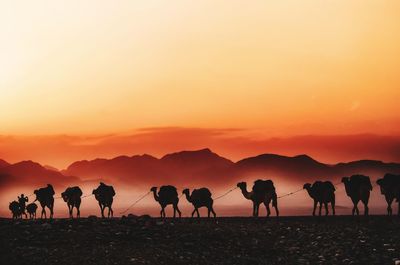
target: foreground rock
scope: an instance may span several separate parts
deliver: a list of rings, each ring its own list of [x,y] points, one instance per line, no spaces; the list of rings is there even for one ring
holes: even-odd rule
[[[400,263],[400,219],[395,217],[391,219],[381,216],[372,216],[368,219],[345,217],[314,218],[308,217],[286,217],[255,220],[251,218],[219,218],[215,220],[197,219],[166,220],[154,219],[147,216],[141,217],[131,216],[126,218],[108,220],[93,217],[79,220],[58,219],[51,221],[13,221],[6,219],[0,219],[0,264],[158,264],[329,264],[393,264]]]

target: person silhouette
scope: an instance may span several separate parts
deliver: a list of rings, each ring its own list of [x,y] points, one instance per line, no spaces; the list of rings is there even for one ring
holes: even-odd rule
[[[26,209],[26,202],[28,202],[28,197],[23,194],[20,195],[22,196],[18,196],[18,201],[20,208],[21,217],[23,213],[23,216],[24,214],[26,219],[27,217],[27,215],[25,211]]]

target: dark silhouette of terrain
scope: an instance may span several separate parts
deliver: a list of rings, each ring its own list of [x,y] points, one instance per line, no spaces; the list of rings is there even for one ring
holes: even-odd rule
[[[185,151],[167,155],[159,159],[148,155],[127,157],[129,156],[122,156],[111,159],[98,159],[90,161],[81,161],[75,162],[62,172],[67,175],[77,176],[83,178],[97,178],[101,176],[106,179],[122,181],[126,183],[139,182],[151,185],[164,183],[169,181],[183,185],[202,185],[209,182],[220,186],[225,185],[227,181],[238,181],[247,176],[252,177],[256,175],[270,178],[278,176],[285,176],[285,179],[301,184],[313,181],[323,176],[327,180],[339,180],[344,176],[350,176],[356,174],[361,174],[375,176],[382,176],[387,173],[400,174],[400,163],[386,163],[379,161],[363,160],[332,165],[321,163],[306,155],[302,155],[291,157],[271,154],[267,154],[246,158],[235,163],[229,160],[219,156],[208,149],[203,149],[196,151]]]
[[[325,208],[325,215],[328,215],[329,212],[328,207],[328,203],[331,203],[332,211],[334,216],[335,214],[335,188],[331,181],[315,181],[312,185],[309,183],[304,184],[303,188],[306,189],[311,198],[314,200],[313,212],[312,215],[315,216],[315,212],[318,202],[319,204],[319,216],[321,216],[322,206],[323,204]]]
[[[368,205],[370,194],[372,187],[370,179],[368,176],[360,175],[354,175],[350,177],[343,177],[342,180],[345,186],[346,193],[351,199],[353,203],[352,215],[356,214],[359,215],[358,202],[361,200],[364,205],[364,215],[368,216],[369,210]]]
[[[393,264],[400,259],[398,251],[400,247],[400,221],[381,216],[371,216],[366,220],[357,220],[349,216],[336,216],[334,218],[292,217],[280,217],[279,221],[250,218],[206,218],[193,222],[192,218],[166,219],[133,216],[124,218],[102,219],[94,217],[75,219],[57,219],[51,222],[42,220],[33,221],[0,219],[0,264],[55,264],[60,265],[83,264],[87,265],[130,264],[192,264],[196,265],[213,264],[269,264],[273,265],[290,264]]]
[[[54,197],[55,193],[52,185],[48,183],[46,187],[35,190],[34,193],[36,197],[35,201],[38,200],[42,208],[41,214],[41,218],[43,218],[43,214],[46,219],[47,217],[45,207],[49,208],[50,212],[50,218],[53,218],[54,210],[53,212],[54,204]]]
[[[79,219],[80,215],[80,211],[81,197],[83,193],[81,189],[77,186],[73,186],[75,187],[68,187],[61,195],[64,201],[65,203],[66,201],[69,210],[69,214],[70,218],[73,218],[73,208],[75,207],[77,210],[77,216]]]
[[[165,207],[170,204],[173,206],[173,215],[174,219],[176,216],[176,212],[178,212],[180,218],[181,216],[181,212],[178,207],[178,204],[179,200],[177,191],[176,187],[169,185],[164,185],[166,186],[161,186],[158,193],[157,192],[157,187],[153,187],[149,190],[154,193],[153,194],[155,200],[159,203],[161,207],[161,211],[160,212],[161,218],[165,218],[166,216],[165,211]]]
[[[395,199],[398,203],[398,214],[400,217],[400,175],[387,174],[382,178],[377,180],[377,183],[380,187],[381,192],[385,197],[386,201],[388,205],[387,209],[388,215],[392,215],[392,206],[391,208],[392,203]]]
[[[213,202],[212,195],[208,188],[201,188],[199,189],[194,189],[190,195],[190,193],[189,189],[184,189],[181,194],[185,194],[186,198],[189,202],[193,204],[194,208],[194,209],[191,215],[193,217],[195,213],[197,213],[197,217],[201,217],[198,209],[202,207],[206,207],[208,210],[208,217],[210,217],[210,213],[212,213],[215,218],[216,214],[213,208]]]
[[[92,194],[96,197],[94,198],[98,201],[101,212],[101,215],[104,219],[104,209],[107,207],[109,209],[108,214],[108,218],[113,217],[113,211],[112,206],[113,202],[113,198],[116,194],[114,189],[113,186],[111,186],[107,185],[102,182],[100,182],[100,184],[97,188],[92,191]]]
[[[275,178],[281,176],[297,185],[301,185],[306,182],[312,182],[316,179],[329,180],[338,181],[344,176],[349,176],[357,174],[367,175],[376,178],[387,173],[400,174],[400,163],[387,163],[371,160],[363,160],[332,165],[321,163],[306,155],[301,155],[292,157],[270,154],[265,154],[243,159],[235,163],[216,154],[208,149],[193,151],[185,151],[166,155],[159,159],[149,155],[121,156],[110,159],[101,159],[78,161],[71,164],[66,170],[60,171],[53,169],[48,169],[35,162],[27,161],[11,164],[4,161],[0,163],[0,189],[22,185],[38,186],[44,183],[51,183],[64,188],[74,183],[90,180],[117,182],[129,185],[161,185],[166,182],[175,183],[185,186],[203,185],[210,182],[215,186],[225,186],[227,182],[233,183],[256,176],[262,176],[266,178]]]

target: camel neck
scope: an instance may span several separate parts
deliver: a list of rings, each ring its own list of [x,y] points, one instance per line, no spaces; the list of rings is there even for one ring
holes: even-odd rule
[[[157,191],[155,190],[153,190],[153,195],[155,200],[158,201],[159,201],[159,196],[158,198]]]
[[[188,202],[192,202],[191,198],[189,194],[189,192],[185,192],[185,196]]]
[[[246,188],[242,187],[240,188],[243,195],[246,199],[251,200],[252,198],[252,194],[246,190],[248,189]]]

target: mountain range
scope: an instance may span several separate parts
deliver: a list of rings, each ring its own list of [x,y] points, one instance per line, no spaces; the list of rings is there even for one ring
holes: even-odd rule
[[[93,181],[101,179],[111,183],[116,182],[131,185],[158,185],[168,183],[187,185],[205,185],[209,183],[220,186],[234,183],[239,180],[244,180],[258,178],[265,178],[286,180],[298,183],[311,182],[317,179],[329,179],[337,182],[341,177],[356,174],[366,174],[375,179],[382,176],[386,173],[400,174],[400,163],[389,163],[373,160],[362,160],[345,163],[340,163],[331,165],[322,163],[306,155],[300,155],[291,157],[273,154],[264,154],[243,159],[235,162],[220,156],[209,149],[204,149],[193,151],[185,151],[168,154],[160,158],[148,155],[120,156],[110,159],[99,159],[78,161],[73,163],[64,170],[60,171],[49,166],[44,166],[32,161],[24,161],[12,164],[0,159],[0,183],[3,188],[7,185],[42,185],[47,183],[66,184],[87,181]]]

